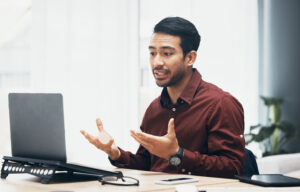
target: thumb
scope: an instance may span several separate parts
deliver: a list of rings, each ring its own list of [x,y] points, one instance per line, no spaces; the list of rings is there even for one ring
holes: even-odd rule
[[[174,118],[172,118],[169,120],[168,127],[168,135],[175,135],[174,122]]]

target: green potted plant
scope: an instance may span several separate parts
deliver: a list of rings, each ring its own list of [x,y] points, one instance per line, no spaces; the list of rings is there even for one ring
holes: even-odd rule
[[[247,134],[245,134],[246,138],[246,145],[254,141],[260,143],[264,146],[262,156],[264,156],[287,153],[287,152],[282,149],[283,145],[289,140],[295,136],[296,129],[290,122],[286,121],[281,121],[281,110],[280,105],[284,100],[281,98],[270,98],[261,96],[260,98],[264,101],[265,106],[268,107],[268,121],[266,125],[257,124],[259,125],[250,126],[250,132]]]

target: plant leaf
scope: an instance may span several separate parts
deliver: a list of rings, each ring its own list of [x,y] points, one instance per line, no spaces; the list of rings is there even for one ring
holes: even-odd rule
[[[245,143],[247,145],[253,141],[255,141],[253,139],[253,135],[255,134],[249,133],[245,134],[244,133]]]
[[[284,133],[285,133],[286,138],[288,138],[289,139],[294,137],[295,136],[296,128],[293,126],[294,125],[286,121],[281,121],[283,122],[279,122],[277,125],[278,128]]]
[[[282,98],[278,98],[268,97],[260,96],[260,98],[265,102],[263,103],[267,106],[274,105],[272,104],[278,105],[282,103],[283,101],[283,99]]]
[[[255,129],[261,127],[261,124],[257,124],[257,125],[250,126],[250,132]]]
[[[264,97],[265,96],[260,96],[260,97],[264,102],[264,103],[266,106],[270,106],[271,105],[271,101],[270,98]]]
[[[271,123],[276,124],[274,123],[278,123],[280,120],[281,114],[281,110],[279,104],[273,104],[271,105],[270,106],[270,113],[269,117],[271,121]]]
[[[260,142],[271,136],[275,128],[275,126],[273,125],[269,126],[262,126],[258,133],[259,134],[253,134],[253,140],[257,142]]]

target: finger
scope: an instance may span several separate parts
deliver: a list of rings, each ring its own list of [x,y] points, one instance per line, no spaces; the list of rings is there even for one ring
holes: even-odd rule
[[[168,135],[176,135],[174,127],[174,118],[172,118],[169,120],[168,127]]]
[[[99,132],[103,131],[103,126],[102,122],[100,118],[98,118],[97,117],[96,122]]]
[[[95,145],[96,143],[96,139],[97,141],[96,137],[95,137],[83,130],[79,131],[82,133],[89,142]]]
[[[79,131],[82,133],[89,142],[99,149],[104,150],[106,147],[107,149],[107,146],[111,147],[111,145],[112,145],[114,141],[113,139],[108,142],[107,144],[103,144],[97,137],[95,137],[83,130]]]
[[[141,132],[138,132],[131,130],[131,136],[135,138],[134,139],[142,145],[149,150],[150,150],[160,141],[161,141],[162,138],[157,136],[153,136],[153,135]]]
[[[84,136],[86,137],[88,134],[86,131],[82,130],[80,130],[80,133]]]
[[[106,144],[105,145],[109,147],[111,147],[114,142],[114,139],[110,139],[108,143]]]
[[[140,139],[138,137],[135,132],[135,131],[130,130],[130,134],[135,140],[139,142]]]
[[[139,137],[137,134],[137,132],[133,130],[130,130],[131,137],[132,136]]]
[[[152,148],[152,145],[140,139],[140,138],[133,134],[131,134],[132,137],[145,148],[149,150]]]
[[[85,131],[84,130],[80,130],[80,132],[83,136],[85,133]]]
[[[153,146],[148,143],[144,142],[143,141],[138,139],[139,138],[134,138],[138,143],[150,152],[152,151],[153,147]]]
[[[136,136],[143,140],[147,142],[149,142],[153,143],[161,139],[157,136],[156,136],[142,132],[134,132]]]

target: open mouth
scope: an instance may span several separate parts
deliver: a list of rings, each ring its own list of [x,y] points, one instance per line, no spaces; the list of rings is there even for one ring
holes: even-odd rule
[[[169,72],[167,71],[169,70],[154,70],[153,75],[154,73],[154,77],[158,80],[162,80],[168,77]]]

